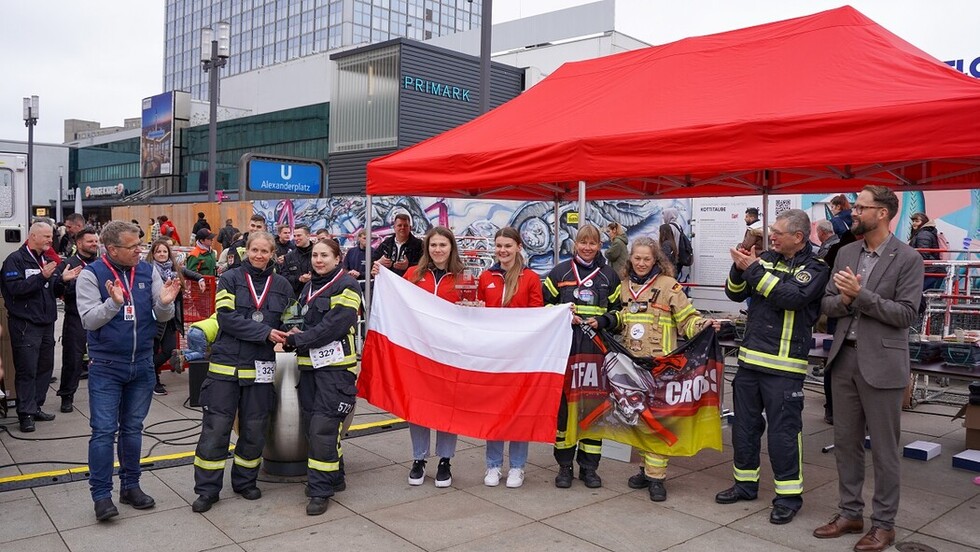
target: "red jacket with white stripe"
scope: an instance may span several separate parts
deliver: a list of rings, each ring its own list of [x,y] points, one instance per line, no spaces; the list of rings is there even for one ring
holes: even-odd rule
[[[518,289],[506,307],[540,307],[544,306],[540,277],[532,270],[525,267],[518,277]],[[497,264],[481,273],[478,284],[478,299],[484,302],[487,307],[502,307],[506,271]]]
[[[419,287],[449,302],[455,303],[461,300],[455,281],[454,275],[450,273],[446,273],[437,280],[432,270],[430,270],[415,284]],[[418,269],[417,265],[408,268],[404,275],[405,279],[411,282]]]

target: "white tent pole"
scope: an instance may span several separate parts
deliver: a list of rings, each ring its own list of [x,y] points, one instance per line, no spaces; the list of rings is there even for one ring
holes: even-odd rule
[[[769,170],[763,170],[763,213],[762,217],[763,225],[763,240],[762,249],[764,250],[768,248],[769,228],[769,211],[768,207],[769,191]]]
[[[556,197],[554,203],[554,230],[553,234],[554,238],[553,256],[554,266],[558,265],[560,261],[560,219],[560,197]]]
[[[586,183],[584,180],[580,180],[578,184],[578,201],[579,219],[578,228],[581,229],[584,225],[588,223],[586,213]]]
[[[364,302],[365,320],[370,316],[372,279],[371,273],[372,263],[372,231],[373,209],[373,196],[366,195],[365,218],[364,224],[366,235],[365,262],[365,283]]]

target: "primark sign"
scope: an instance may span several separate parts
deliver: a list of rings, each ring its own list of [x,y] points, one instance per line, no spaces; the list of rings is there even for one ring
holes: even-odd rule
[[[402,88],[405,90],[412,90],[422,93],[451,99],[468,103],[471,102],[471,90],[469,89],[442,82],[433,81],[409,75],[403,75],[402,80]]]

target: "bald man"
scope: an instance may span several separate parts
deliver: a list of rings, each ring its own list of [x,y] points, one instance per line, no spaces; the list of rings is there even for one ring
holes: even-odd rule
[[[19,423],[21,432],[34,432],[36,421],[51,421],[56,417],[42,410],[53,370],[54,356],[54,328],[57,315],[56,297],[63,291],[64,282],[73,280],[79,274],[80,268],[57,271],[57,264],[44,256],[44,252],[50,248],[53,240],[53,228],[47,222],[35,222],[30,228],[27,242],[5,259],[0,276],[0,287],[8,313],[8,328],[11,336]]]

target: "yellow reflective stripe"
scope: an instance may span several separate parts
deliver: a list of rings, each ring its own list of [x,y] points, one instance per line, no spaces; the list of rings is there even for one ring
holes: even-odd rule
[[[807,267],[804,265],[795,267],[791,269],[781,261],[774,264],[768,261],[760,259],[759,261],[760,265],[767,270],[771,270],[781,272],[792,274],[796,274]]]
[[[688,304],[686,307],[675,313],[673,315],[674,320],[679,324],[683,320],[696,312],[692,304]]]
[[[607,311],[603,307],[582,305],[575,304],[575,310],[576,314],[597,315],[602,315]]]
[[[567,443],[563,441],[556,441],[555,445],[554,445],[556,449],[563,450],[564,450],[576,447],[576,443],[572,442],[573,443]]]
[[[656,315],[645,313],[630,313],[627,311],[618,311],[617,317],[621,316],[625,319],[627,323],[639,323],[652,324],[656,322]]]
[[[226,307],[233,310],[235,301],[235,295],[227,290],[223,289],[218,291],[215,297],[215,309]]]
[[[687,324],[685,332],[685,336],[689,339],[693,338],[698,332],[700,324],[703,319],[699,316],[695,316],[694,320]]]
[[[780,340],[779,356],[784,357],[789,357],[791,342],[793,335],[793,330],[795,322],[795,311],[791,310],[785,310],[784,313],[782,330]]]
[[[650,467],[657,468],[666,468],[668,465],[668,458],[663,456],[650,454],[649,453],[644,456],[644,461],[645,465]]]
[[[319,471],[324,472],[334,472],[339,471],[340,463],[338,462],[325,462],[319,461],[308,457],[308,468]]]
[[[675,342],[674,331],[672,326],[666,317],[661,320],[662,350],[666,353],[673,351]]]
[[[760,292],[764,297],[768,297],[769,294],[779,281],[777,277],[768,272],[766,272],[755,287],[756,291]]]
[[[795,373],[807,374],[807,361],[788,357],[782,357],[748,349],[743,346],[739,350],[738,360],[762,367]]]
[[[242,458],[236,454],[234,457],[234,463],[239,466],[252,469],[259,467],[262,459],[260,455],[260,457],[253,460],[249,460]]]
[[[347,355],[340,361],[333,363],[327,366],[341,366],[356,362],[356,353],[352,353]],[[308,366],[312,367],[313,365],[310,357],[306,356],[298,356],[298,365],[303,366]]]
[[[255,379],[256,375],[256,369],[241,369],[237,372],[240,379]]]
[[[730,277],[726,280],[726,287],[734,293],[740,293],[745,290],[746,286],[746,282],[744,282],[737,284],[732,281]]]
[[[551,294],[556,297],[560,296],[558,290],[553,283],[550,277],[547,277],[544,281],[544,285],[548,290]]]
[[[198,456],[194,456],[194,466],[207,470],[218,471],[223,470],[225,465],[225,459],[212,461],[204,459]]]
[[[608,299],[610,303],[616,302],[619,298],[621,294],[621,290],[622,288],[621,284],[617,284],[617,285],[611,294],[610,294]]]
[[[802,479],[797,480],[787,481],[775,481],[775,493],[778,495],[795,495],[803,493],[803,486]]]
[[[213,362],[209,364],[209,372],[213,372],[222,375],[230,376],[234,376],[236,370],[234,366],[232,366],[214,363]]]
[[[556,439],[559,440],[564,440],[566,437],[566,432],[560,430],[556,432]]]
[[[802,434],[801,432],[797,434],[798,460],[798,470],[799,478],[794,480],[774,480],[775,492],[779,495],[797,495],[803,493],[803,467]]]
[[[758,482],[760,475],[760,467],[753,470],[744,470],[733,466],[733,473],[735,481],[752,482]]]
[[[586,453],[597,454],[601,454],[601,445],[591,445],[583,443],[579,443],[579,450],[580,450]]]

